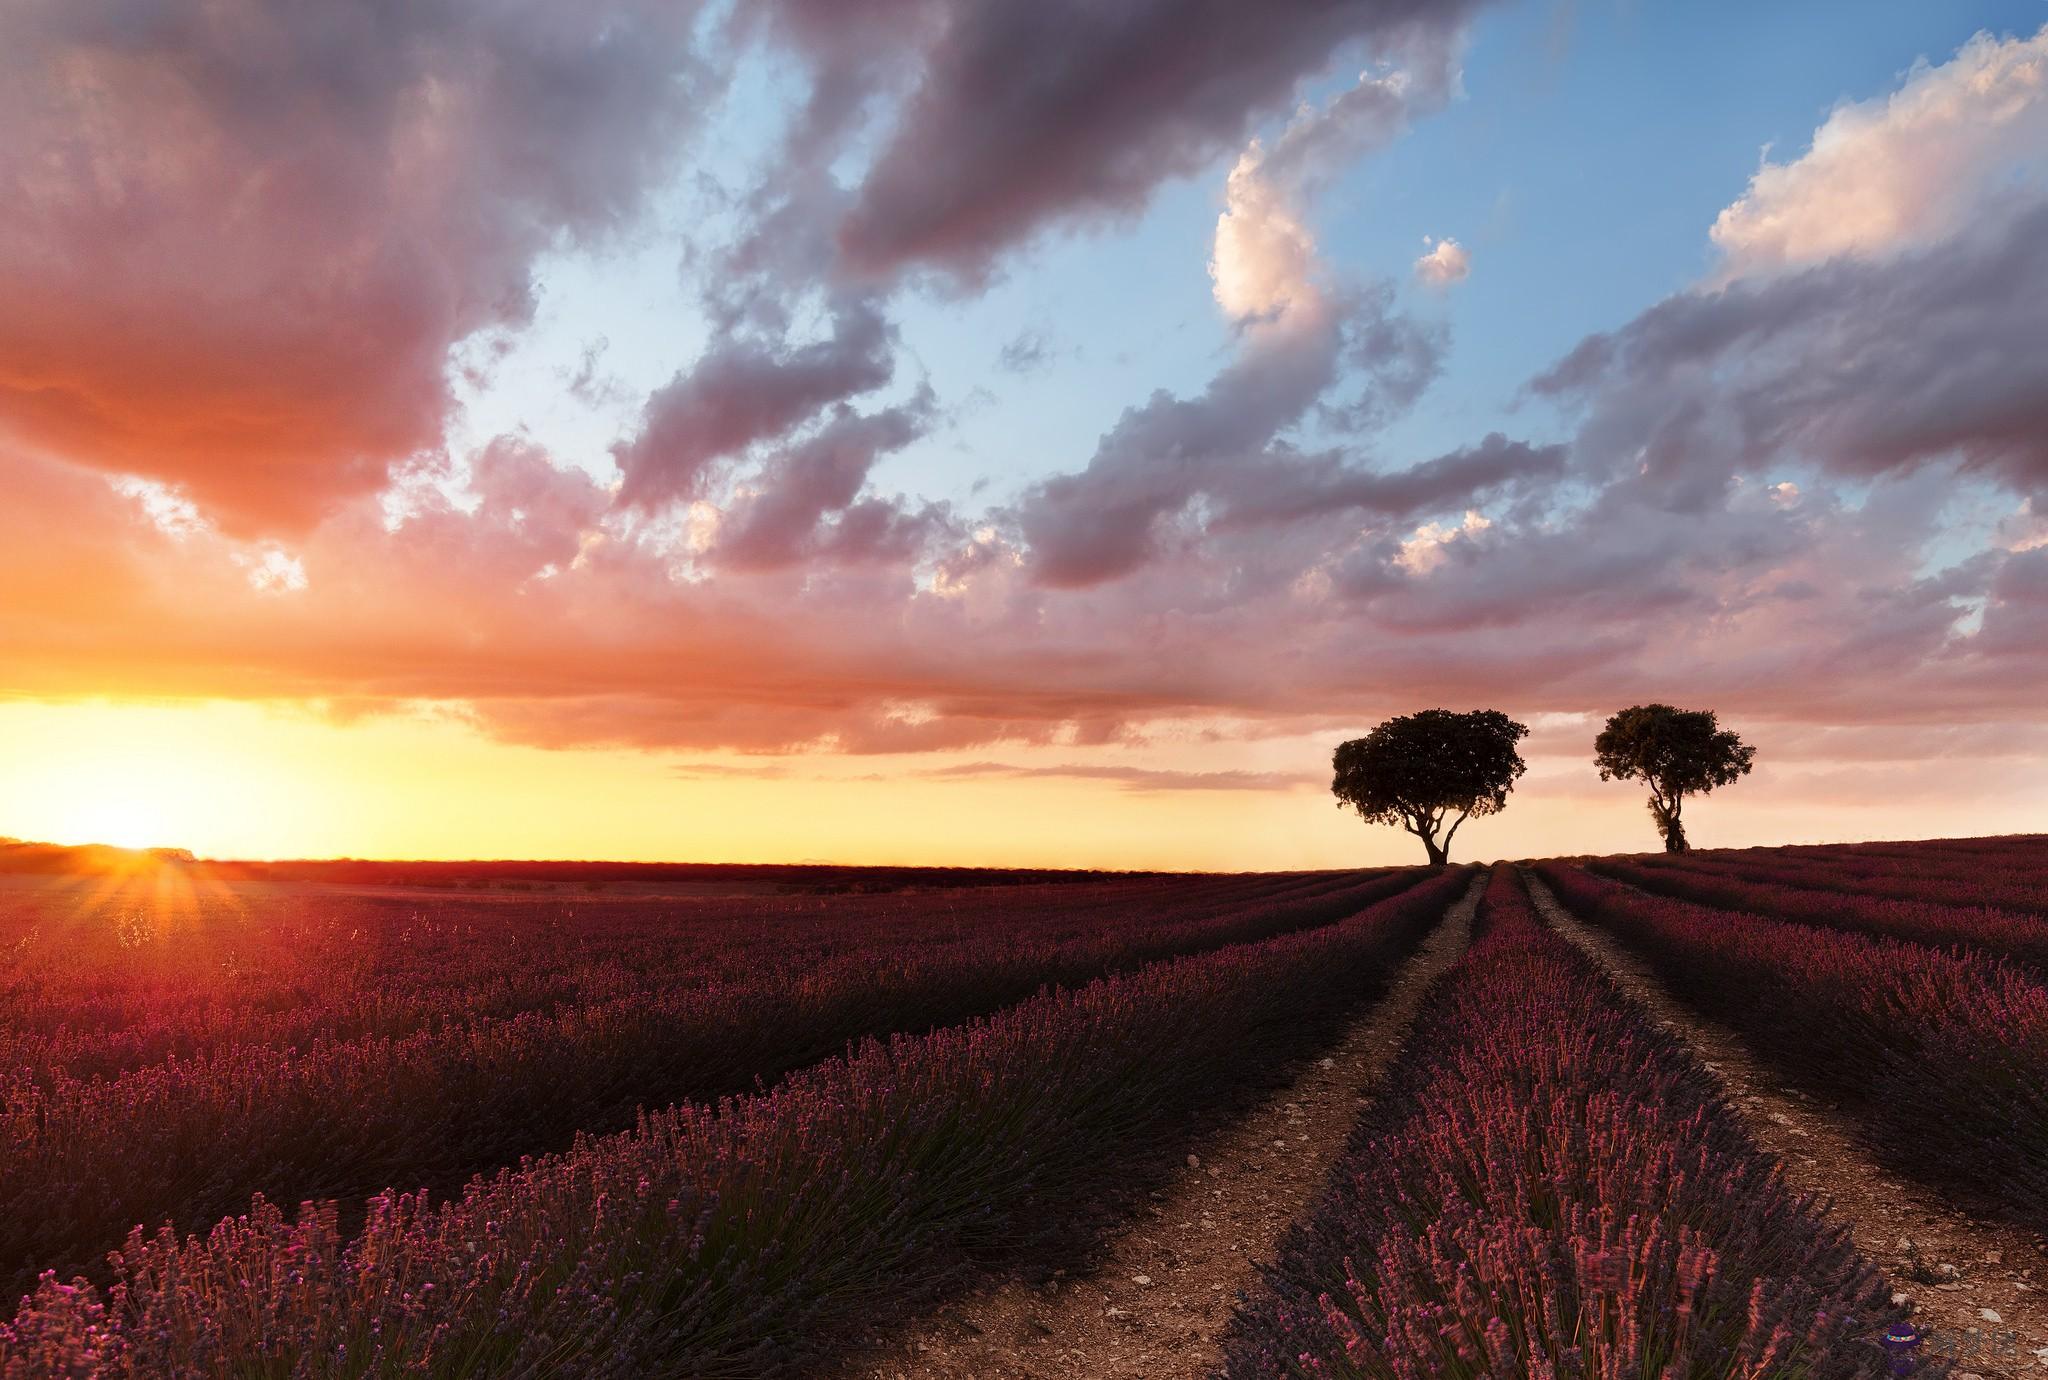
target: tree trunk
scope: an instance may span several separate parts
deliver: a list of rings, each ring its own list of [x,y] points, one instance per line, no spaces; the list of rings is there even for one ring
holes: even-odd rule
[[[1435,838],[1427,834],[1422,834],[1422,839],[1428,854],[1429,866],[1441,868],[1447,865],[1447,849],[1438,843]]]
[[[1650,809],[1663,837],[1665,852],[1670,853],[1680,853],[1690,850],[1680,817],[1680,804],[1675,800],[1667,806],[1660,798],[1652,797]]]

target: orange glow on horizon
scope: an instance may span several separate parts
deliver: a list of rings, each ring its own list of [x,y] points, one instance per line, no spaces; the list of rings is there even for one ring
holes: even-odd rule
[[[1421,861],[1413,839],[1338,811],[1318,782],[1330,745],[1303,737],[1235,743],[1161,742],[1147,749],[983,748],[964,753],[772,758],[633,750],[554,750],[496,742],[445,713],[332,721],[301,707],[245,702],[12,701],[0,702],[0,835],[40,841],[182,848],[210,858],[553,859],[721,862],[795,862],[1239,870],[1371,865]],[[1689,806],[1688,821],[1700,846],[2024,832],[2048,822],[2043,773],[2010,773],[2004,794],[1931,799],[1924,788],[1884,790],[1882,775],[1844,786],[1844,764],[1773,761],[1767,743],[1755,778]],[[1470,822],[1457,836],[1460,859],[1650,850],[1656,842],[1635,791],[1598,782],[1588,759],[1537,756],[1505,814]],[[1301,778],[1294,790],[1128,789],[1117,781],[1066,775],[945,775],[943,769],[995,760],[1030,765],[1111,764],[1165,773],[1256,772]],[[708,772],[678,773],[683,761],[715,764]]]

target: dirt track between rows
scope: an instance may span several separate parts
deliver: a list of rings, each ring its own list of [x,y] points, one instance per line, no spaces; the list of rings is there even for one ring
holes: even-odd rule
[[[1274,1258],[1280,1238],[1319,1192],[1374,1084],[1401,1046],[1429,984],[1465,952],[1485,878],[1482,873],[1399,973],[1389,993],[1354,1020],[1339,1043],[1306,1066],[1291,1084],[1195,1147],[1189,1161],[1139,1218],[1110,1239],[1088,1273],[1038,1286],[1013,1279],[966,1298],[858,1353],[841,1373],[845,1380],[1192,1380],[1212,1374],[1220,1361],[1220,1343],[1240,1293],[1256,1283],[1256,1264]]]
[[[2048,1254],[2041,1239],[2017,1227],[1973,1219],[1944,1202],[1938,1194],[1885,1170],[1860,1146],[1849,1124],[1835,1110],[1796,1090],[1785,1089],[1727,1027],[1701,1017],[1675,1000],[1645,963],[1600,930],[1571,916],[1537,877],[1528,877],[1531,894],[1545,920],[1600,964],[1657,1022],[1686,1039],[1721,1082],[1758,1142],[1781,1158],[1792,1186],[1825,1200],[1831,1216],[1849,1228],[1859,1249],[1883,1270],[1895,1293],[1911,1299],[1914,1320],[1930,1333],[1930,1354],[1953,1345],[1961,1356],[1952,1376],[2033,1377],[2048,1374]]]

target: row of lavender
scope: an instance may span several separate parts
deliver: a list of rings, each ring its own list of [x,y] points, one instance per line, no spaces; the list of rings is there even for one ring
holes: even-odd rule
[[[1119,879],[1091,884],[990,888],[969,893],[832,897],[740,897],[686,901],[341,894],[302,887],[228,886],[167,872],[131,879],[0,889],[0,1068],[85,1079],[249,1045],[305,1048],[317,1042],[388,1037],[599,1002],[654,980],[671,987],[807,968],[843,955],[983,940],[990,930],[1052,942],[1127,922],[1134,926],[1343,882],[1332,876]]]
[[[2048,974],[2048,917],[1971,903],[1969,887],[1957,885],[1953,901],[1918,899],[1835,886],[1823,869],[1802,875],[1796,881],[1772,871],[1713,863],[1667,862],[1647,859],[1591,859],[1589,869],[1663,896],[1736,911],[1761,913],[1809,925],[1899,939],[1940,948],[1961,945],[2012,959],[2038,974]]]
[[[293,1223],[265,1205],[199,1239],[135,1236],[117,1259],[117,1281],[104,1291],[45,1281],[0,1334],[0,1376],[589,1376],[806,1374],[815,1350],[850,1326],[930,1297],[972,1263],[1075,1242],[1087,1205],[1142,1191],[1180,1153],[1193,1116],[1225,1105],[1248,1078],[1328,1037],[1343,1012],[1373,994],[1470,879],[1457,872],[1436,876],[1337,924],[1160,964],[1026,1001],[981,1022],[865,1046],[794,1076],[767,1094],[647,1116],[634,1132],[592,1140],[471,1185],[459,1201],[435,1206],[421,1194],[380,1199],[360,1235],[345,1237],[330,1210],[305,1209]]]
[[[1725,850],[1649,857],[1642,860],[1664,866],[1741,876],[1757,880],[1965,907],[1987,907],[2048,916],[2048,855],[2024,846],[1992,852],[1948,848],[1931,842],[1907,854],[1863,851],[1854,845],[1828,851],[1786,848]]]
[[[1075,985],[1164,958],[1330,923],[1415,883],[1413,871],[1291,888],[1277,897],[1138,906],[1112,920],[1032,934],[999,930],[927,949],[908,942],[838,955],[803,971],[776,964],[760,975],[672,987],[657,973],[607,999],[503,1020],[458,1024],[405,1037],[319,1043],[306,1050],[240,1046],[107,1079],[31,1081],[0,1076],[0,1177],[9,1210],[0,1216],[0,1269],[17,1295],[42,1269],[89,1270],[138,1223],[196,1229],[242,1207],[259,1191],[279,1201],[332,1197],[353,1203],[386,1187],[456,1189],[471,1175],[567,1145],[574,1134],[630,1127],[637,1109],[740,1093],[842,1050],[850,1040],[956,1023],[1030,996],[1044,985]]]
[[[1232,1328],[1223,1374],[1230,1380],[1365,1377],[1853,1376],[1879,1373],[1884,1355],[1867,1340],[1892,1319],[1873,1269],[1782,1180],[1775,1161],[1753,1143],[1700,1064],[1533,915],[1519,874],[1501,866],[1490,880],[1473,949],[1428,995],[1409,1040],[1311,1215],[1290,1234],[1277,1263]]]
[[[2048,861],[2048,834],[2029,834],[1920,840],[1783,846],[1783,852],[1820,857],[1881,857],[1912,861],[1933,857],[1953,859],[1976,859],[1993,864],[2027,860],[2037,863]]]
[[[2024,968],[1976,948],[1947,949],[1699,905],[1648,893],[1567,865],[1543,864],[1538,872],[1574,913],[1605,928],[1643,957],[1678,998],[1731,1027],[1787,1080],[1807,1086],[1854,1117],[1871,1146],[1898,1169],[1968,1196],[1974,1203],[2037,1229],[2048,1227],[2048,991]]]

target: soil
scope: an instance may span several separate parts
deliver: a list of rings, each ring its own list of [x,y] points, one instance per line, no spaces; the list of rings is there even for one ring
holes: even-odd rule
[[[1185,1166],[1137,1219],[1109,1239],[1084,1274],[1057,1273],[1042,1286],[1014,1279],[990,1286],[860,1351],[841,1371],[842,1380],[1192,1380],[1213,1374],[1220,1363],[1220,1342],[1238,1301],[1257,1281],[1256,1262],[1271,1261],[1285,1232],[1318,1195],[1376,1081],[1404,1041],[1427,987],[1465,951],[1485,879],[1482,874],[1400,972],[1388,993],[1350,1025],[1341,1041],[1248,1115],[1194,1144]]]
[[[2048,1241],[2024,1229],[1968,1216],[1933,1191],[1886,1171],[1860,1146],[1848,1121],[1822,1101],[1779,1085],[1732,1031],[1678,1004],[1644,963],[1601,931],[1577,920],[1562,908],[1539,879],[1528,878],[1537,908],[1554,928],[1593,958],[1662,1025],[1689,1041],[1744,1116],[1756,1140],[1783,1160],[1790,1184],[1823,1200],[1832,1219],[1848,1227],[1858,1248],[1885,1273],[1897,1301],[1910,1303],[1913,1320],[1929,1335],[1922,1355],[1956,1357],[1950,1377],[2036,1377],[2048,1372]]]

